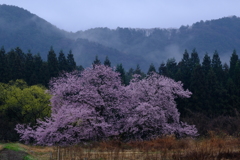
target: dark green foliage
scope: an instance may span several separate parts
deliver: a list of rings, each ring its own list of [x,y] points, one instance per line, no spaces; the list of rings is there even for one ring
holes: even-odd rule
[[[236,50],[234,50],[232,54],[230,60],[230,64],[229,75],[232,79],[234,76],[235,68],[238,60],[238,56],[236,52]]]
[[[1,47],[0,52],[0,82],[7,82],[8,77],[7,72],[9,68],[8,67],[7,61],[5,60],[7,60],[4,47]]]
[[[203,59],[202,66],[204,74],[207,75],[209,71],[211,68],[211,59],[209,55],[208,57],[208,53],[207,55],[206,53]]]
[[[22,53],[21,49],[17,48],[14,50],[12,49],[7,55],[8,71],[9,75],[8,76],[10,80],[22,79],[26,78],[24,76],[25,72],[25,68],[24,64],[25,62],[25,58],[23,52]]]
[[[126,85],[127,84],[126,79],[125,71],[122,65],[123,64],[119,64],[118,66],[117,64],[116,71],[117,72],[121,73],[120,74],[121,80],[123,85],[124,83]]]
[[[240,98],[240,60],[238,60],[237,64],[236,62],[236,67],[235,67],[233,80],[236,86],[237,92],[237,96],[239,96]]]
[[[134,73],[134,69],[132,68],[130,68],[126,74],[126,84],[128,85],[133,77]]]
[[[106,56],[104,63],[105,66],[111,67],[111,63],[109,59],[108,60],[108,56]]]
[[[153,63],[152,62],[148,70],[147,75],[149,75],[153,72],[157,72],[156,71],[155,67]]]
[[[191,71],[193,71],[195,67],[195,66],[200,64],[200,60],[197,52],[196,49],[193,49],[192,53],[191,54],[190,63],[190,67]]]
[[[50,77],[57,77],[59,73],[59,67],[57,58],[55,53],[52,47],[51,47],[49,52],[48,55],[48,60],[47,58],[48,65],[48,69]]]
[[[84,70],[83,66],[81,65],[79,66],[78,67],[77,65],[76,70],[80,71],[80,72]]]
[[[230,77],[227,81],[226,85],[227,95],[228,104],[229,108],[230,108],[236,112],[237,111],[238,113],[240,109],[239,105],[240,103],[240,99],[238,94],[238,90],[234,82]]]
[[[59,66],[58,67],[60,72],[65,71],[69,70],[68,69],[68,65],[67,60],[62,50],[61,50],[58,57],[58,64]]]
[[[207,90],[206,78],[205,80],[204,75],[202,68],[198,63],[193,70],[190,81],[191,81],[189,89],[193,94],[190,99],[189,98],[191,110],[198,112],[204,112],[204,113],[208,112],[209,109],[208,106],[204,105],[207,103],[205,101],[208,99],[205,99]]]
[[[29,85],[33,85],[35,82],[34,83],[35,79],[34,81],[35,77],[33,75],[35,67],[34,63],[34,59],[32,53],[29,51],[26,55],[25,70],[25,78],[24,78]]]
[[[100,65],[101,63],[101,62],[98,58],[98,56],[96,56],[95,59],[92,64],[93,66],[96,65]]]
[[[223,81],[224,76],[223,73],[221,61],[217,51],[215,51],[213,55],[212,62],[212,68],[215,73],[217,77],[217,81],[220,83],[224,82]]]
[[[184,87],[185,89],[189,88],[190,84],[191,71],[190,64],[190,58],[188,53],[186,49],[185,52],[184,52],[182,60],[179,62],[178,67],[177,75],[176,80],[178,80],[182,81],[183,85],[184,83]]]
[[[66,71],[70,72],[75,70],[76,68],[76,61],[75,63],[74,57],[71,50],[70,50],[68,55],[67,56],[67,60],[68,70]]]
[[[49,76],[48,74],[44,74],[45,72],[49,72],[48,71],[47,67],[46,70],[44,70],[43,65],[43,61],[40,55],[38,54],[36,55],[34,55],[34,71],[32,75],[31,76],[31,80],[30,84],[41,84],[45,86],[47,86],[47,84],[46,84],[44,79],[47,78],[48,80]]]
[[[134,74],[139,74],[140,76],[142,72],[140,68],[139,63],[136,67],[135,72],[134,70]]]
[[[226,92],[224,88],[223,88],[221,84],[218,80],[217,76],[213,70],[214,69],[210,69],[208,74],[206,78],[207,90],[208,91],[204,93],[208,96],[206,96],[206,100],[208,100],[206,104],[204,105],[207,105],[209,109],[209,112],[205,115],[210,115],[216,117],[216,115],[224,115],[227,113],[231,112],[233,110],[227,110],[227,103],[225,102],[226,98]]]
[[[146,75],[145,74],[141,69],[139,64],[137,64],[136,68],[133,73],[133,74],[137,74],[141,76],[141,78],[144,78]]]
[[[167,74],[166,76],[171,78],[174,79],[175,79],[175,78],[177,71],[177,63],[175,59],[176,58],[170,58],[172,59],[168,59],[166,64],[166,68]]]
[[[163,61],[160,65],[159,70],[158,68],[158,73],[161,75],[167,76],[167,70],[166,66],[164,62]]]
[[[22,79],[26,81],[28,85],[42,84],[43,85],[47,87],[49,82],[50,78],[55,77],[62,71],[72,71],[76,69],[76,64],[72,53],[70,51],[66,60],[65,56],[62,51],[59,54],[59,60],[58,60],[54,51],[52,48],[50,49],[47,62],[43,61],[40,55],[41,54],[33,55],[29,50],[26,54],[18,47],[15,49],[10,50],[9,52],[5,53],[4,47],[2,47],[0,51],[0,82],[6,83],[12,80]],[[81,70],[84,68],[79,66],[79,70]],[[61,70],[58,69],[60,68]]]

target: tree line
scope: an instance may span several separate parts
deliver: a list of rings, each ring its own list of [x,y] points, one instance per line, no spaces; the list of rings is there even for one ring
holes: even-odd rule
[[[71,51],[70,50],[66,57],[62,50],[59,52],[58,57],[52,47],[50,49],[47,56],[47,61],[44,61],[40,55],[40,54],[33,55],[30,50],[28,53],[25,53],[18,47],[7,52],[5,50],[3,46],[0,50],[0,82],[5,83],[7,83],[12,80],[23,79],[28,85],[32,85],[41,84],[47,87],[49,81],[52,77],[56,77],[60,74],[59,73],[63,71],[70,72],[76,69],[77,69],[76,63],[74,59],[74,57]]]
[[[115,71],[120,73],[121,78],[123,85],[128,85],[134,74],[140,74],[143,79],[145,77],[153,72],[155,72],[173,79],[177,81],[181,81],[184,85],[184,89],[189,89],[193,94],[191,98],[183,101],[178,101],[178,107],[183,116],[187,116],[189,111],[200,112],[212,117],[223,115],[236,115],[240,109],[240,61],[235,49],[230,58],[230,65],[221,62],[219,55],[217,51],[214,52],[212,58],[206,53],[201,63],[196,48],[189,54],[186,49],[181,60],[179,63],[173,58],[169,59],[165,62],[162,62],[157,69],[153,64],[150,65],[147,73],[144,73],[138,64],[135,69],[130,68],[127,72],[122,64],[118,64],[115,69]],[[0,51],[0,82],[7,83],[12,80],[23,79],[29,86],[39,84],[47,87],[50,79],[53,77],[57,77],[62,71],[70,72],[77,69],[81,70],[85,69],[81,66],[77,66],[71,51],[66,56],[61,50],[58,55],[58,57],[52,47],[50,49],[47,57],[47,61],[43,61],[39,54],[33,55],[30,51],[27,53],[23,53],[21,49],[18,47],[6,53],[3,46]],[[103,64],[111,67],[111,62],[107,56]],[[101,64],[101,62],[96,55],[96,57],[92,64]]]
[[[240,110],[240,61],[235,49],[230,58],[230,65],[221,62],[219,55],[217,51],[214,52],[212,58],[206,53],[201,63],[200,58],[195,48],[190,54],[186,49],[180,62],[178,62],[173,58],[167,60],[166,62],[162,62],[157,69],[153,64],[150,65],[147,74],[143,73],[138,64],[135,70],[131,68],[126,72],[121,64],[116,66],[116,70],[120,73],[122,81],[125,85],[128,85],[133,75],[137,73],[144,77],[150,75],[152,71],[173,79],[177,81],[181,81],[184,85],[184,89],[188,89],[194,94],[188,99],[178,101],[178,108],[182,116],[186,116],[190,111],[203,113],[211,117],[215,117],[221,115],[228,115],[233,116],[237,115]]]

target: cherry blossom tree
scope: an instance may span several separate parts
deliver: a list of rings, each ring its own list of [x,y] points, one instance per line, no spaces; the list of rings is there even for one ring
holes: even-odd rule
[[[189,90],[184,91],[182,82],[176,82],[169,78],[160,75],[156,73],[152,72],[149,76],[141,80],[140,79],[139,75],[135,75],[129,86],[127,86],[129,92],[131,96],[131,105],[128,110],[129,110],[129,115],[126,119],[126,122],[124,128],[124,132],[132,138],[139,139],[153,138],[160,135],[173,134],[177,134],[178,136],[182,136],[187,135],[194,136],[198,135],[195,126],[184,123],[179,121],[180,115],[177,109],[176,105],[175,98],[189,98],[191,94]]]
[[[188,90],[184,91],[180,82],[176,82],[171,79],[161,76],[155,73],[144,79],[140,80],[137,75],[128,86],[122,85],[120,75],[111,68],[103,65],[96,65],[92,68],[89,68],[81,72],[66,73],[59,77],[51,80],[49,93],[52,94],[51,102],[52,110],[51,117],[44,120],[38,120],[37,125],[32,127],[29,125],[19,124],[15,127],[23,141],[28,142],[33,141],[40,145],[67,145],[88,140],[98,140],[115,136],[120,136],[126,139],[136,139],[153,138],[160,135],[167,134],[174,134],[196,136],[197,132],[196,128],[179,121],[179,114],[174,99],[178,97],[187,98],[192,94]]]
[[[85,69],[80,75],[78,72],[66,73],[60,77],[52,80],[50,84],[50,92],[52,95],[51,101],[52,111],[52,116],[44,121],[39,120],[36,128],[32,128],[28,126],[18,125],[16,129],[20,134],[22,140],[27,141],[34,139],[38,144],[51,145],[56,143],[61,144],[66,144],[77,143],[84,140],[105,138],[106,137],[117,135],[120,127],[118,122],[123,116],[123,110],[127,104],[127,99],[128,97],[125,89],[121,84],[121,80],[119,74],[113,71],[112,68],[101,65],[95,65],[94,68]]]

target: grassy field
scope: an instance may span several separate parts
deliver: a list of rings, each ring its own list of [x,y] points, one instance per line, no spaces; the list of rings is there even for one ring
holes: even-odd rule
[[[23,160],[136,160],[134,159],[143,160],[210,160],[218,160],[233,159],[240,160],[240,138],[228,136],[218,137],[220,136],[210,135],[210,137],[206,138],[193,139],[189,138],[181,139],[177,139],[172,136],[168,136],[149,141],[141,141],[124,143],[119,141],[111,141],[95,142],[84,144],[65,147],[46,147],[25,145],[18,143],[12,143],[0,144],[0,150],[4,148],[15,150],[21,150],[27,152],[28,156]]]
[[[137,159],[140,160],[208,160],[233,159],[240,160],[240,139],[228,136],[229,137],[219,137],[215,136],[207,138],[201,139],[191,139],[189,138],[176,140],[173,136],[167,136],[167,137],[155,139],[150,141],[134,142],[123,143],[118,141],[113,141],[94,143],[90,145],[63,147],[55,148],[52,155],[52,159],[71,160],[75,160],[79,159],[84,160],[133,160]]]

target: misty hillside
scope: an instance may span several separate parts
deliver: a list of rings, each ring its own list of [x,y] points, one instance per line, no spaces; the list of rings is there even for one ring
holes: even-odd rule
[[[6,50],[9,50],[18,46],[22,48],[25,52],[30,49],[34,53],[41,53],[45,57],[45,52],[49,50],[51,45],[58,49],[61,48],[65,48],[70,49],[68,44],[73,42],[69,39],[66,39],[66,33],[52,25],[46,21],[31,13],[21,8],[13,6],[1,5],[0,6],[0,45],[5,47]]]
[[[223,59],[226,57],[228,58],[234,49],[240,52],[240,18],[234,16],[232,17],[227,17],[216,20],[198,22],[190,26],[183,26],[178,29],[162,29],[158,28],[148,29],[119,28],[115,29],[101,28],[95,28],[84,31],[79,31],[75,33],[70,33],[60,29],[41,18],[33,14],[28,11],[18,7],[5,5],[0,5],[0,46],[4,46],[5,50],[9,51],[11,48],[20,47],[26,53],[29,49],[33,54],[40,53],[43,58],[46,58],[51,45],[57,54],[62,49],[66,55],[70,49],[74,52],[76,63],[85,67],[89,67],[97,54],[101,61],[103,61],[107,55],[114,66],[118,63],[122,63],[125,68],[135,67],[138,63],[142,69],[146,71],[150,64],[153,63],[158,67],[161,62],[165,61],[169,58],[174,58],[180,60],[185,49],[187,49],[190,53],[195,47],[201,58],[207,52],[211,55],[217,49],[221,57],[223,62],[229,62],[229,59]]]
[[[214,50],[218,50],[220,55],[225,56],[223,54],[232,53],[233,49],[240,50],[240,18],[234,16],[230,17],[222,18],[217,20],[205,21],[198,22],[190,26],[183,26],[178,29],[162,29],[158,28],[148,29],[141,29],[119,28],[115,30],[111,30],[107,28],[99,28],[91,29],[84,31],[80,31],[76,33],[75,38],[85,38],[91,41],[97,42],[110,47],[116,48],[121,51],[127,54],[132,54],[142,56],[154,62],[153,58],[160,59],[172,58],[171,56],[177,58],[181,58],[183,53],[185,49],[192,51],[195,47],[198,52],[202,55],[206,53],[212,54]]]
[[[28,11],[18,7],[5,5],[0,5],[0,46],[4,46],[5,50],[8,51],[19,46],[24,52],[28,52],[29,49],[33,54],[40,53],[43,58],[46,59],[49,50],[52,45],[56,53],[59,53],[62,49],[66,55],[71,49],[75,55],[75,59],[80,66],[80,64],[85,67],[89,66],[98,54],[102,59],[106,57],[106,55],[110,55],[111,59],[117,61],[117,60],[128,61],[128,56],[123,56],[120,52],[115,49],[110,48],[94,42],[89,42],[88,40],[80,38],[76,40],[72,38],[69,38],[72,33],[67,32],[59,29],[43,19],[33,14]]]

